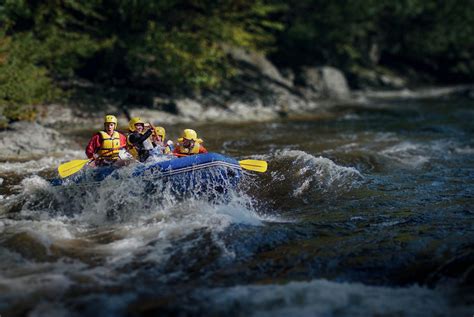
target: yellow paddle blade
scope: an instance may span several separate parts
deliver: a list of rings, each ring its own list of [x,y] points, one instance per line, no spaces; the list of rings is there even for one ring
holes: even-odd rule
[[[58,172],[61,178],[64,178],[76,173],[77,172],[83,168],[90,160],[86,159],[88,160],[73,160],[66,163],[62,164],[58,167]]]
[[[239,161],[240,166],[245,169],[258,172],[262,172],[262,173],[266,171],[268,165],[266,161],[260,160],[241,160],[243,161]]]

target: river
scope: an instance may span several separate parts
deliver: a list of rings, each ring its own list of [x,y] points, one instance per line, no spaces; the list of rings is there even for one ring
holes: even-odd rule
[[[143,200],[140,182],[131,180],[111,184],[107,182],[70,188],[67,197],[49,183],[59,163],[83,157],[83,152],[73,145],[60,156],[0,163],[0,316],[7,316],[294,316],[473,316],[474,306],[474,101],[466,99],[441,99],[435,100],[380,100],[364,106],[340,106],[314,116],[266,123],[193,125],[209,150],[237,158],[267,160],[270,169],[264,174],[247,172],[238,189],[224,202],[212,202],[194,197],[179,199],[168,194]],[[84,147],[92,128],[67,132]],[[168,135],[175,137],[183,126],[168,127]],[[108,210],[113,210],[118,217],[107,217]]]

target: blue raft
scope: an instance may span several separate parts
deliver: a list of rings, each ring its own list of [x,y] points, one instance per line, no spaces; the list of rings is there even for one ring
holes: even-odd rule
[[[230,157],[215,153],[208,153],[176,158],[173,157],[168,160],[149,162],[151,163],[139,163],[133,169],[130,177],[139,179],[147,189],[146,192],[151,194],[166,188],[175,194],[184,194],[191,191],[194,194],[223,193],[237,186],[242,176],[242,169],[237,161]],[[120,168],[111,166],[109,167],[101,167],[82,171],[64,180],[56,179],[51,182],[55,186],[73,184],[84,184],[101,182],[107,178],[123,179],[120,173]]]

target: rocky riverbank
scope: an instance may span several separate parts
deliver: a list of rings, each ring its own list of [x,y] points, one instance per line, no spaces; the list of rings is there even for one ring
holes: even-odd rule
[[[338,103],[359,102],[353,98],[347,80],[342,72],[332,67],[326,67],[305,68],[296,74],[289,70],[279,70],[267,59],[263,55],[238,49],[231,49],[229,53],[237,67],[238,74],[227,81],[223,87],[215,91],[208,90],[183,96],[148,96],[139,96],[140,102],[132,102],[120,105],[110,102],[97,107],[81,104],[76,106],[50,105],[39,107],[38,122],[43,125],[54,127],[70,123],[91,123],[91,120],[99,122],[105,112],[118,114],[119,120],[126,122],[128,116],[141,116],[158,123],[174,124],[181,122],[223,122],[266,121],[294,115],[298,115],[310,113]]]
[[[228,50],[239,72],[217,91],[205,91],[187,96],[156,96],[148,97],[148,102],[124,104],[119,105],[106,101],[99,107],[84,102],[72,105],[61,105],[57,104],[38,106],[37,122],[33,124],[19,122],[11,124],[8,130],[0,132],[0,146],[3,158],[42,155],[61,148],[67,141],[56,131],[71,124],[89,126],[101,124],[103,116],[106,112],[116,114],[122,127],[126,126],[129,117],[140,116],[155,123],[167,126],[178,123],[217,122],[258,122],[309,115],[314,116],[322,115],[334,106],[348,104],[356,104],[363,105],[379,99],[404,98],[437,98],[454,94],[474,97],[474,85],[411,90],[403,86],[404,80],[400,78],[374,74],[373,80],[384,84],[387,90],[372,90],[368,89],[356,91],[351,90],[343,73],[337,69],[328,66],[303,68],[296,72],[286,69],[280,70],[262,55],[238,49]]]
[[[65,148],[69,147],[69,140],[63,136],[57,131],[55,129],[49,128],[35,122],[16,122],[9,125],[9,129],[0,132],[0,147],[1,151],[0,158],[2,160],[15,160],[30,159],[33,157],[41,157],[47,155],[51,156]]]
[[[100,123],[105,112],[117,114],[120,121],[127,122],[127,117],[141,116],[156,123],[168,124],[203,122],[229,122],[266,121],[285,117],[300,116],[309,114],[316,115],[335,105],[346,104],[365,104],[375,98],[433,98],[455,94],[463,94],[474,97],[474,85],[411,90],[406,85],[406,80],[393,75],[375,73],[371,74],[371,81],[377,84],[377,90],[369,89],[354,91],[350,89],[345,75],[338,69],[327,66],[302,68],[297,71],[286,69],[279,69],[261,54],[245,51],[241,49],[229,49],[229,53],[238,69],[238,74],[229,80],[218,90],[209,90],[182,96],[169,96],[155,95],[151,91],[134,93],[134,98],[125,104],[118,104],[107,100],[99,106],[94,107],[83,101],[74,106],[52,105],[40,107],[38,121],[42,125],[53,127],[71,123]]]

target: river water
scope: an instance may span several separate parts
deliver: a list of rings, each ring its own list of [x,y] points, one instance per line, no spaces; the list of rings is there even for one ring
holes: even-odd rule
[[[179,199],[167,193],[145,200],[141,182],[132,179],[69,188],[67,195],[49,184],[59,163],[84,156],[75,143],[60,156],[0,163],[0,316],[218,316],[472,316],[474,310],[474,103],[471,99],[377,101],[365,106],[340,106],[317,116],[267,123],[195,125],[209,150],[241,159],[251,158],[269,161],[268,173],[246,173],[238,189],[225,201],[210,202],[196,197]],[[72,131],[68,134],[84,146],[92,129],[83,132]],[[175,137],[183,126],[168,127],[168,135]],[[111,218],[106,212],[111,210],[118,216]]]

